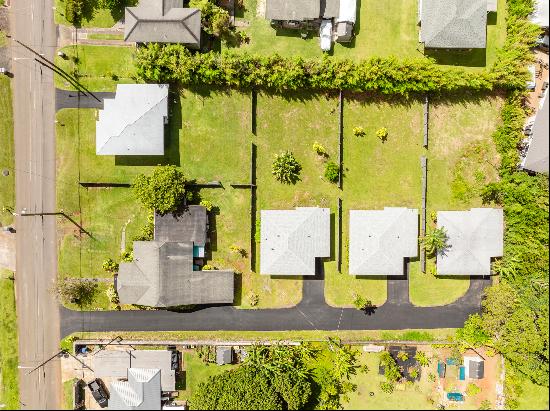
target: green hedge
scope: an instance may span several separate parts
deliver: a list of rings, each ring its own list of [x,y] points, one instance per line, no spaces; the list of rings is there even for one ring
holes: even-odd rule
[[[461,68],[438,66],[433,59],[426,58],[404,59],[376,57],[358,62],[347,59],[334,59],[327,56],[321,59],[286,58],[278,55],[262,56],[237,53],[230,51],[201,53],[193,52],[181,45],[169,45],[151,44],[139,48],[136,61],[138,75],[147,82],[172,82],[184,85],[197,85],[201,84],[248,89],[259,88],[278,91],[321,90],[343,90],[406,95],[412,93],[441,92],[453,92],[465,90],[486,91],[496,88],[511,89],[524,87],[527,78],[525,64],[531,57],[528,49],[533,45],[541,30],[526,19],[533,7],[533,0],[508,0],[507,38],[502,49],[498,50],[496,62],[490,70],[468,71]]]

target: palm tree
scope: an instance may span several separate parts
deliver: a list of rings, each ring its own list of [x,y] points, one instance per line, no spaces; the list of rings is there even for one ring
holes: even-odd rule
[[[446,231],[444,227],[440,227],[432,230],[429,230],[421,240],[421,242],[426,251],[429,255],[433,255],[437,252],[438,253],[443,253],[447,247],[448,237]]]

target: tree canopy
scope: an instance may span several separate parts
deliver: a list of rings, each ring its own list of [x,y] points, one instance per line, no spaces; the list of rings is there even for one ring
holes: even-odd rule
[[[161,214],[175,211],[180,207],[184,200],[186,192],[185,189],[186,178],[183,172],[175,166],[170,165],[166,166],[157,166],[150,177],[140,173],[135,179],[133,185],[133,189],[136,196],[146,208],[156,211]]]

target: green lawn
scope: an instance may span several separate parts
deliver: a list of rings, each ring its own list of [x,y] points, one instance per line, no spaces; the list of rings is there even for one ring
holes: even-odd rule
[[[137,4],[137,0],[126,0],[122,2],[121,6],[112,10],[101,8],[102,0],[88,0],[84,3],[85,5],[82,20],[80,24],[81,27],[86,27],[109,28],[113,26],[124,17],[124,7]],[[65,19],[65,12],[66,2],[63,0],[55,0],[55,11],[54,16],[56,24],[73,25]]]
[[[90,91],[115,91],[117,83],[135,83],[135,69],[133,60],[134,52],[134,48],[122,46],[108,46],[81,45],[77,46],[67,46],[61,49],[68,57],[64,58],[56,55],[55,61],[57,66],[66,73],[70,80],[69,80],[58,74],[55,75],[55,84],[57,88],[75,90],[74,81],[78,81],[79,84]]]
[[[209,363],[204,363],[195,352],[184,352],[183,367],[185,371],[184,384],[181,385],[185,388],[179,390],[178,400],[189,400],[196,389],[201,382],[205,382],[210,377],[220,374],[225,371],[236,368],[236,365],[230,365],[218,366],[217,364]]]
[[[395,56],[399,58],[412,57],[422,57],[424,53],[422,44],[418,42],[419,36],[419,29],[417,22],[418,4],[417,0],[394,0],[386,3],[374,0],[357,0],[358,13],[355,29],[356,37],[351,43],[345,44],[335,43],[331,55],[341,58],[349,58],[357,60],[378,56]],[[266,1],[244,0],[244,10],[237,14],[237,19],[250,40],[248,44],[241,45],[237,50],[263,54],[278,53],[284,56],[301,56],[306,58],[321,57],[323,53],[320,48],[318,34],[311,32],[306,40],[300,38],[300,30],[274,30],[264,16],[262,8]],[[495,60],[497,49],[504,44],[505,34],[506,0],[499,0],[499,12],[489,16],[489,23],[487,29],[487,49],[475,51],[473,53],[440,51],[426,53],[445,65],[459,65],[469,67],[491,67]]]
[[[8,77],[2,75],[0,78],[0,112],[3,114],[0,117],[0,146],[3,148],[0,151],[0,225],[8,225],[12,223],[13,219],[10,209],[14,209],[15,205],[15,190],[14,155],[13,120],[10,80]],[[7,169],[9,176],[4,176],[2,171]]]
[[[524,379],[521,385],[522,392],[519,396],[518,401],[519,401],[519,405],[518,409],[529,410],[549,410],[549,387],[539,386],[533,383],[529,379]]]
[[[90,33],[86,35],[88,39],[107,40],[123,40],[124,36],[121,34],[122,35],[112,34],[94,33]]]
[[[412,410],[435,409],[435,405],[430,400],[434,400],[437,405],[438,399],[434,384],[429,381],[427,377],[429,372],[436,373],[436,364],[422,369],[421,379],[412,386],[408,386],[405,384],[397,384],[392,394],[387,394],[381,391],[379,383],[385,381],[385,377],[378,375],[379,354],[361,352],[360,357],[360,363],[368,366],[369,370],[367,374],[361,372],[352,378],[351,382],[357,384],[357,390],[349,395],[349,401],[343,403],[344,409],[353,410],[363,410],[367,409],[380,410],[408,409]]]
[[[0,334],[0,404],[4,404],[7,409],[18,409],[20,405],[18,395],[18,350],[17,329],[15,299],[14,281],[7,278],[14,274],[6,270],[0,270],[0,310],[3,314],[0,320],[0,328],[2,331]]]
[[[74,384],[76,380],[77,379],[72,379],[64,382],[63,383],[63,409],[66,410],[72,410],[73,408]]]

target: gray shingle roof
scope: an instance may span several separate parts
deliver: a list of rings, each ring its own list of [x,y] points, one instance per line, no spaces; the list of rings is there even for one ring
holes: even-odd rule
[[[115,99],[104,99],[104,110],[99,110],[99,118],[96,123],[96,154],[101,155],[164,155],[164,131],[165,119],[168,114],[168,85],[160,84],[118,84]]]
[[[141,0],[137,7],[127,7],[125,10],[125,41],[144,43],[152,42],[169,43],[181,43],[196,49],[200,48],[201,24],[201,13],[199,9],[176,7],[182,3],[174,0]]]
[[[134,241],[134,261],[120,263],[117,281],[117,290],[121,303],[160,307],[170,307],[182,305],[203,304],[234,303],[234,273],[230,271],[213,270],[209,271],[193,271],[193,250],[195,245],[204,246],[206,238],[206,210],[201,206],[190,206],[186,211],[178,215],[155,216],[155,241]]]
[[[108,403],[108,409],[113,410],[161,410],[161,389],[160,385],[161,375],[161,370],[157,369],[152,369],[130,368],[127,373],[127,381],[116,381],[111,383],[109,387],[110,397]]]
[[[350,234],[349,253],[349,273],[353,275],[403,275],[405,257],[416,257],[418,253],[418,209],[387,207],[382,210],[351,210],[349,225]]]
[[[155,214],[155,222],[154,239],[158,241],[187,242],[192,242],[196,245],[204,246],[206,244],[207,222],[207,212],[204,206],[190,205],[180,212],[174,213],[170,213],[163,215]]]
[[[422,0],[421,9],[421,40],[424,44],[426,48],[457,48],[461,49],[480,48],[486,48],[487,0]]]
[[[549,174],[549,170],[549,116],[548,91],[547,91],[541,106],[536,115],[532,131],[533,132],[527,154],[522,164],[523,168],[536,172]]]
[[[504,222],[502,209],[482,208],[474,208],[469,211],[441,211],[437,213],[437,226],[445,228],[448,238],[448,248],[437,255],[437,274],[442,275],[491,275],[491,258],[503,256],[503,228]]]
[[[260,273],[275,275],[315,275],[315,261],[317,257],[330,257],[330,209],[313,207],[299,207],[294,210],[261,210],[261,217]]]

